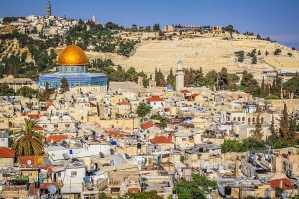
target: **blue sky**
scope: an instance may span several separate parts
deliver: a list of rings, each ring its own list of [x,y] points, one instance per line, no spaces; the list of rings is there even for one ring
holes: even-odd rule
[[[94,14],[98,23],[105,23],[109,21],[125,26],[131,26],[133,23],[139,26],[152,26],[158,22],[162,28],[164,25],[179,24],[184,25],[188,24],[195,25],[216,25],[225,26],[231,24],[242,33],[250,30],[256,34],[259,33],[263,36],[268,36],[272,39],[282,43],[293,43],[299,47],[299,0],[203,0],[109,0],[51,0],[52,10],[52,15],[57,16],[64,16],[77,19],[81,18],[86,20],[91,18]],[[0,0],[0,17],[11,16],[24,16],[32,14],[45,15],[46,0]]]

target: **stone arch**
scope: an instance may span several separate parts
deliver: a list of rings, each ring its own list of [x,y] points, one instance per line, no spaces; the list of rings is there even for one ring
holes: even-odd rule
[[[245,117],[242,117],[242,121],[244,122],[245,121]]]
[[[241,121],[241,119],[242,118],[238,117],[238,121]]]
[[[248,124],[251,124],[251,118],[248,118]]]

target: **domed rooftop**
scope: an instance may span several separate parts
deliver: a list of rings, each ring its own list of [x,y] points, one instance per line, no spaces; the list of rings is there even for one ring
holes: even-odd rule
[[[84,51],[79,47],[74,45],[70,45],[60,52],[60,55],[59,53],[57,64],[61,66],[78,66],[87,65],[88,63],[88,59]]]

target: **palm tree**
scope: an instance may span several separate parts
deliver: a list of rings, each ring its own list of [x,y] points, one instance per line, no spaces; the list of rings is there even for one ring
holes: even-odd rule
[[[36,120],[32,120],[28,119],[30,120],[26,120],[21,129],[16,130],[12,132],[13,140],[13,144],[12,146],[16,153],[17,154],[21,156],[38,155],[42,154],[44,149],[44,144],[43,142],[44,136],[36,132],[35,132],[34,128],[38,125]]]

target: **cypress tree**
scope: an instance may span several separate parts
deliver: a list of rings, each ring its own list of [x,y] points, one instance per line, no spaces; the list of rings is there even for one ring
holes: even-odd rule
[[[50,98],[49,84],[47,81],[46,84],[44,94],[45,100],[49,100]]]
[[[287,108],[286,104],[284,104],[283,115],[283,116],[280,121],[279,136],[282,140],[283,139],[285,138],[288,139],[289,131],[288,133],[289,129],[289,124],[290,124],[288,116]]]
[[[61,80],[60,89],[60,93],[62,93],[62,94],[68,91],[70,91],[68,86],[68,82],[66,78],[64,76]]]
[[[260,96],[261,97],[263,98],[266,97],[266,90],[265,86],[266,88],[264,80],[264,75],[263,77],[261,85]]]
[[[288,139],[290,143],[294,143],[295,142],[296,132],[297,128],[296,119],[290,119],[289,124],[290,122],[289,126],[288,137]]]
[[[260,112],[257,116],[256,120],[255,129],[253,133],[253,136],[259,138],[257,139],[262,139],[264,135],[263,132],[262,125],[260,119]]]
[[[274,114],[272,114],[272,118],[271,123],[268,130],[269,130],[271,134],[270,139],[273,143],[279,140],[279,135],[278,137],[277,131],[275,127],[274,120]]]
[[[204,76],[203,71],[201,66],[199,70],[197,77],[198,75],[198,80],[199,82],[203,82],[204,80]]]

